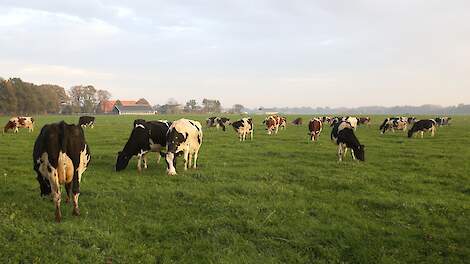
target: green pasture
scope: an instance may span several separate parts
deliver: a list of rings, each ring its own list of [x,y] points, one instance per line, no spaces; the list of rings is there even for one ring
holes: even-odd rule
[[[308,142],[306,122],[312,116],[303,116],[305,125],[297,127],[290,125],[276,135],[268,136],[261,123],[265,116],[254,116],[255,125],[254,140],[241,143],[231,127],[226,131],[205,129],[197,170],[182,171],[183,161],[179,157],[176,176],[166,176],[164,159],[156,165],[156,154],[149,154],[149,168],[138,175],[135,158],[124,172],[114,172],[116,154],[124,145],[130,133],[135,116],[97,116],[95,128],[84,130],[91,150],[92,160],[82,179],[80,202],[81,217],[72,216],[72,205],[62,203],[63,220],[60,224],[54,223],[54,206],[50,200],[41,198],[32,160],[32,148],[42,125],[58,121],[77,122],[79,116],[36,116],[36,129],[32,134],[23,129],[18,134],[8,133],[0,135],[0,263],[383,263],[470,263],[470,116],[455,116],[451,126],[438,128],[436,136],[410,139],[402,132],[379,135],[378,127],[384,116],[372,116],[373,124],[369,127],[360,126],[355,134],[366,147],[365,162],[352,161],[349,154],[344,162],[338,164],[336,155],[337,147],[330,140],[330,127],[325,127],[317,143]],[[176,119],[182,116],[145,116],[146,119]],[[185,116],[203,123],[207,116]],[[9,117],[0,117],[0,124],[4,125]],[[288,116],[289,121],[298,116]],[[230,116],[232,120],[241,116]]]

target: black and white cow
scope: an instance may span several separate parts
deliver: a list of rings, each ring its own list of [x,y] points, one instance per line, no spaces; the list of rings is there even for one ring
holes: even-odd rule
[[[450,124],[450,120],[453,118],[450,117],[438,117],[434,119],[436,122],[437,126],[445,126]]]
[[[386,118],[380,126],[379,129],[381,130],[381,134],[383,134],[387,131],[390,131],[395,132],[395,130],[401,130],[405,132],[407,131],[408,127],[408,122],[406,117],[392,117],[390,118]]]
[[[351,149],[351,154],[354,161],[357,157],[360,161],[365,161],[365,146],[360,144],[359,140],[357,138],[354,133],[354,129],[349,122],[344,121],[340,121],[335,124],[332,129],[330,137],[338,146],[338,160],[341,162],[346,154],[348,148]]]
[[[206,119],[206,125],[208,128],[212,127],[216,127],[218,125],[217,121],[217,117],[210,117]]]
[[[148,168],[146,154],[149,152],[157,152],[157,163],[159,163],[161,149],[166,146],[167,134],[171,123],[158,121],[147,121],[140,119],[134,120],[134,127],[128,140],[122,151],[119,151],[115,167],[116,171],[124,170],[133,156],[137,156],[138,158],[137,168],[140,173],[142,170],[142,162],[145,169]]]
[[[86,127],[90,127],[93,128],[95,123],[95,117],[93,116],[80,116],[79,119],[78,125],[84,128]]]
[[[237,133],[239,137],[240,141],[245,141],[246,139],[247,134],[250,134],[250,139],[253,140],[253,133],[254,127],[253,123],[252,118],[244,118],[232,123],[232,126]]]
[[[226,131],[226,126],[229,126],[230,124],[230,119],[225,117],[220,117],[216,118],[217,125],[216,126],[218,130],[218,127],[222,127],[222,130],[225,131]]]
[[[419,132],[421,133],[421,138],[425,137],[424,136],[424,132],[428,131],[430,132],[432,137],[434,137],[437,125],[435,120],[431,119],[426,119],[428,120],[420,120],[414,123],[413,127],[408,132],[408,137],[410,138],[412,137],[414,133]]]
[[[167,148],[167,152],[164,156],[167,164],[167,171],[168,175],[176,175],[176,158],[178,154],[182,153],[184,158],[184,169],[186,170],[190,167],[196,168],[197,164],[198,154],[203,138],[202,126],[199,122],[187,119],[180,119],[173,122],[168,131],[166,144]]]
[[[48,124],[43,127],[35,142],[33,153],[33,167],[37,174],[37,179],[40,185],[41,196],[51,195],[55,205],[55,218],[57,222],[61,222],[61,212],[60,208],[61,196],[60,185],[65,184],[65,187],[67,196],[66,203],[69,202],[71,194],[73,194],[73,214],[78,216],[80,214],[78,206],[78,200],[80,192],[80,185],[82,174],[86,170],[90,160],[90,150],[86,142],[83,130],[80,126],[72,124],[69,125],[62,121],[61,123]]]

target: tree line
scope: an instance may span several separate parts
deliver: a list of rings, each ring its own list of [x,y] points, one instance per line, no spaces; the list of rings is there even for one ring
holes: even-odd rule
[[[0,114],[16,114],[20,115],[43,114],[59,114],[86,113],[97,112],[100,101],[109,99],[111,95],[108,91],[95,89],[92,85],[80,85],[71,87],[67,92],[63,87],[57,85],[47,84],[38,85],[23,81],[19,78],[14,78],[6,79],[0,78]]]
[[[196,99],[191,99],[187,101],[184,105],[180,104],[174,99],[170,98],[165,105],[157,105],[153,107],[158,113],[167,114],[193,113],[212,113],[214,114],[223,112],[236,113],[240,113],[246,108],[240,104],[235,104],[232,108],[224,110],[219,100],[215,99],[210,99],[204,98],[201,102],[201,104],[198,103]]]

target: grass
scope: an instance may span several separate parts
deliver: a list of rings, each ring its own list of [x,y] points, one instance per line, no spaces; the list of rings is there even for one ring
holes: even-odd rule
[[[134,116],[97,116],[96,127],[85,131],[92,155],[92,161],[82,180],[80,201],[81,217],[73,217],[71,205],[62,204],[63,222],[55,224],[53,204],[47,199],[41,199],[32,164],[32,150],[35,138],[43,124],[63,120],[77,122],[77,116],[37,116],[37,129],[31,134],[24,130],[17,134],[8,133],[0,136],[0,263],[140,263],[468,263],[470,256],[470,116],[455,116],[451,127],[438,128],[435,138],[409,139],[401,132],[379,135],[378,126],[383,117],[373,116],[374,123],[370,128],[360,127],[356,133],[361,143],[366,145],[366,163],[353,162],[349,155],[343,163],[336,162],[336,146],[329,141],[330,128],[326,126],[317,143],[308,143],[307,127],[290,127],[274,136],[267,136],[261,124],[263,116],[255,116],[255,141],[240,143],[232,128],[224,132],[206,128],[197,169],[183,172],[181,159],[177,166],[178,176],[166,176],[164,162],[157,165],[151,153],[148,169],[139,176],[134,158],[126,170],[119,174],[114,171],[116,154],[124,145],[130,133]],[[204,115],[190,117],[203,123]],[[153,117],[174,120],[177,116]],[[0,117],[0,124],[6,123],[7,117]]]

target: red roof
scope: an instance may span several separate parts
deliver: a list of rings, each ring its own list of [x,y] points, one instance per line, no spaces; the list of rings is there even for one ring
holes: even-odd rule
[[[108,113],[112,112],[115,104],[117,100],[108,100],[106,101],[102,101],[100,104],[100,110],[104,113]],[[137,104],[136,103],[136,101],[132,100],[120,100],[123,106],[128,106]]]

